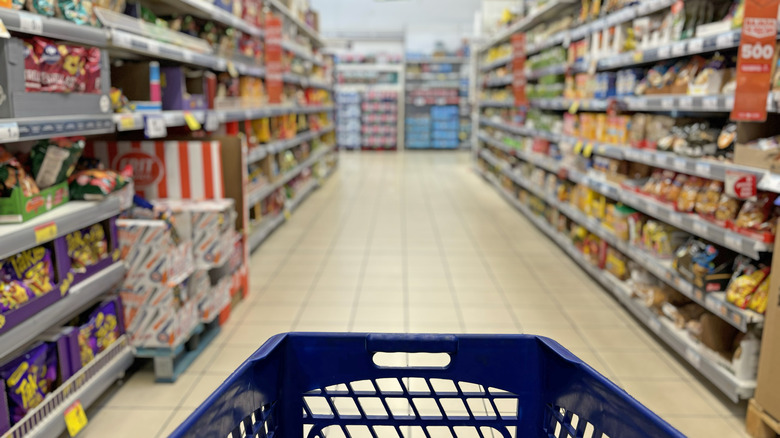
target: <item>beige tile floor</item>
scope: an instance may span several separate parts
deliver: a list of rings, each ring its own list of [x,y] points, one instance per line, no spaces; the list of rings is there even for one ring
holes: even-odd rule
[[[471,170],[468,153],[416,153],[399,154],[342,154],[341,169],[294,214],[251,258],[251,295],[242,303],[217,339],[175,384],[155,384],[150,367],[145,367],[130,376],[89,413],[91,422],[81,437],[143,437],[166,436],[262,342],[275,333],[293,330],[350,331],[506,333],[532,333],[553,337],[691,437],[742,437],[744,406],[734,406],[666,350],[616,302]]]

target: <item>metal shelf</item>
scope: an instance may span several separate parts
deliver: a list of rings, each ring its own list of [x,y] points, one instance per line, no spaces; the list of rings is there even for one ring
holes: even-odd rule
[[[405,59],[406,64],[463,64],[468,62],[468,59],[463,57],[430,57],[426,58]]]
[[[122,335],[104,351],[97,355],[93,360],[44,399],[40,405],[30,411],[23,419],[7,432],[5,436],[16,438],[27,437],[57,437],[66,432],[65,413],[76,401],[80,402],[85,409],[94,404],[100,397],[117,379],[122,377],[127,369],[132,365],[134,358],[132,349],[129,345],[126,335]]]
[[[324,66],[324,62],[320,59],[315,56],[304,47],[294,42],[285,39],[282,43],[282,48],[292,53],[296,56],[315,65],[320,66]]]
[[[119,199],[110,198],[101,202],[71,201],[27,222],[15,224],[0,225],[0,259],[4,259],[25,250],[47,242],[119,214],[121,209]],[[45,238],[36,236],[36,230],[51,227],[56,231],[50,237],[47,233]],[[1,347],[0,351],[5,351]]]
[[[112,114],[92,114],[86,115],[51,116],[4,119],[0,120],[0,140],[4,142],[44,139],[61,136],[83,136],[107,134],[115,131],[115,127]]]
[[[651,166],[675,171],[719,181],[725,181],[726,173],[730,171],[756,175],[759,189],[774,192],[780,192],[780,174],[773,174],[766,170],[719,161],[686,157],[669,152],[633,148],[628,145],[623,145],[595,142],[545,131],[526,128],[488,120],[480,120],[480,125],[495,128],[511,134],[544,138],[553,142],[569,141],[573,143],[580,141],[593,144],[593,153],[597,155],[646,164]]]
[[[124,263],[120,261],[104,269],[87,279],[72,287],[66,295],[51,305],[41,310],[33,316],[8,331],[0,336],[0,359],[8,358],[25,346],[42,333],[52,327],[67,321],[83,311],[101,297],[113,286],[124,278],[125,272]],[[58,293],[56,290],[49,293]]]
[[[574,5],[574,1],[564,0],[550,0],[536,10],[532,11],[525,17],[509,27],[502,30],[495,36],[489,39],[487,43],[478,50],[482,53],[490,47],[507,40],[515,33],[529,29],[534,26],[550,19],[560,12],[561,9]]]
[[[511,85],[513,82],[513,78],[511,74],[507,74],[506,76],[486,79],[484,83],[485,87],[498,87]]]
[[[554,65],[537,69],[528,71],[525,77],[529,80],[536,80],[544,76],[551,75],[561,75],[565,74],[568,68],[567,64],[563,63],[563,64]]]
[[[480,67],[480,71],[483,73],[494,69],[512,63],[512,55],[497,59]]]
[[[510,108],[514,106],[514,101],[512,100],[496,101],[498,100],[482,100],[478,102],[480,107],[493,107],[506,108]]]
[[[334,131],[335,127],[331,126],[320,130],[307,132],[290,139],[276,141],[263,145],[258,146],[252,149],[248,155],[248,163],[251,164],[260,160],[269,154],[278,153],[297,146],[303,143],[314,139],[320,136],[328,133]]]
[[[265,219],[256,227],[250,232],[249,239],[249,243],[250,251],[252,252],[259,247],[266,238],[277,228],[283,223],[285,222],[285,218],[284,214],[280,213],[272,218]]]
[[[319,149],[313,152],[313,155],[293,169],[285,173],[280,179],[261,188],[249,193],[246,208],[254,205],[261,201],[301,173],[306,168],[311,166],[322,158],[328,153],[336,147],[332,145],[319,148]]]
[[[75,24],[63,19],[46,17],[24,11],[18,11],[7,8],[0,8],[0,19],[8,30],[22,33],[47,37],[58,40],[63,40],[86,45],[100,47],[106,47],[108,42],[108,35],[105,29]]]
[[[569,179],[577,183],[581,183],[606,196],[672,225],[700,237],[758,260],[760,253],[773,252],[773,244],[756,239],[737,233],[705,220],[697,215],[677,212],[669,206],[601,179],[599,175],[583,173],[576,169],[562,164],[557,164],[558,168],[565,168]],[[481,135],[478,137],[496,147],[501,147],[502,143],[492,140],[488,136]],[[536,160],[528,157],[530,153],[519,151],[515,154],[532,162]],[[553,172],[558,172],[549,164],[539,166]],[[536,159],[546,159],[541,157]]]
[[[227,11],[214,5],[215,4],[202,0],[156,0],[171,6],[178,11],[186,11],[201,18],[213,20],[234,28],[254,36],[264,36],[264,31]]]
[[[293,15],[291,11],[278,0],[267,0],[266,4],[278,11],[287,19],[293,23],[309,37],[316,46],[321,47],[325,45],[323,41],[317,32],[297,17]]]
[[[527,217],[550,238],[565,250],[569,256],[619,300],[630,312],[684,359],[723,392],[734,401],[750,398],[755,390],[756,382],[741,380],[725,367],[722,360],[718,359],[716,354],[692,339],[685,332],[678,329],[669,322],[657,317],[651,310],[632,297],[628,287],[608,273],[592,266],[564,235],[557,232],[542,218],[535,214],[508,192],[491,175],[485,176],[506,200]]]

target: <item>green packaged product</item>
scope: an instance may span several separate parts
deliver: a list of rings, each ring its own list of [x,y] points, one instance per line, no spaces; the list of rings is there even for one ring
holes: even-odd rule
[[[109,170],[90,169],[79,171],[73,174],[70,179],[70,193],[71,199],[76,200],[98,201],[104,199],[107,195],[124,187],[128,182],[127,178],[119,173]]]
[[[73,171],[84,148],[85,144],[84,139],[79,139],[55,138],[57,139],[43,140],[38,142],[32,149],[30,154],[31,168],[35,181],[39,188],[46,188],[58,183],[66,181]]]
[[[90,13],[91,9],[91,2],[87,3],[90,0],[59,0],[58,3],[59,14],[61,18],[79,25],[90,25],[92,21]]]
[[[0,196],[5,197],[10,197],[16,187],[19,187],[25,197],[30,197],[39,193],[39,189],[34,180],[26,173],[21,165],[16,158],[0,147]]]
[[[49,17],[53,17],[56,12],[56,0],[26,0],[26,9],[37,14]]]

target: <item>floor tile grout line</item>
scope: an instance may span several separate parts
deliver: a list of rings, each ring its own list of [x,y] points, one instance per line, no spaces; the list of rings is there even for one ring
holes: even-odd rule
[[[338,239],[344,231],[351,215],[360,198],[362,191],[366,189],[367,184],[365,184],[366,176],[363,175],[360,186],[361,190],[355,193],[351,201],[348,209],[343,218],[338,223],[338,230],[334,235],[332,240],[320,265],[308,290],[296,315],[293,319],[292,326],[293,330],[300,324],[302,316],[305,311],[308,304],[308,300],[313,294],[316,288],[318,282],[324,272],[327,262],[338,242]]]
[[[346,330],[351,332],[355,324],[360,297],[369,259],[376,226],[379,216],[379,208],[381,201],[385,194],[385,190],[380,190],[379,195],[375,197],[375,203],[373,207],[372,216],[369,226],[369,232],[363,258],[359,272],[354,298]],[[385,180],[388,166],[382,166],[382,170],[380,178],[380,185],[386,184]]]
[[[464,220],[463,212],[460,206],[453,199],[449,191],[445,189],[443,192],[450,204],[456,212],[458,218],[463,225],[464,230],[468,235],[477,254],[489,276],[491,281],[498,291],[503,301],[507,308],[511,308],[511,304],[503,287],[498,281],[490,265],[485,258],[482,248],[480,247],[468,221]],[[522,333],[523,331],[521,322],[514,312],[509,312],[516,328]],[[471,198],[476,200],[480,198],[472,193]],[[479,208],[480,213],[484,211],[484,208]]]
[[[451,271],[442,242],[436,219],[435,210],[432,208],[430,196],[428,192],[428,185],[423,183],[421,174],[417,174],[422,188],[421,192],[425,199],[425,203],[428,214],[431,219],[431,225],[434,237],[437,244],[437,248],[444,268],[444,273],[447,280],[448,288],[452,297],[455,309],[459,327],[462,332],[466,331],[465,319],[455,289]]]

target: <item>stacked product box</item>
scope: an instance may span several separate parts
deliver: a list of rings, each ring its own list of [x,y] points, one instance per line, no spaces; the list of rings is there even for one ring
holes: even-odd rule
[[[337,130],[338,144],[340,148],[344,148],[355,149],[361,147],[361,95],[357,92],[340,92],[336,95],[337,105]]]
[[[432,130],[432,136],[431,147],[438,149],[448,149],[457,148],[459,144],[459,133],[460,129],[459,110],[457,106],[449,106],[435,106],[431,108]]]
[[[398,107],[398,93],[394,91],[369,91],[364,94],[361,107],[362,111],[362,146],[368,149],[395,149],[397,141]]]
[[[431,118],[427,116],[406,117],[406,148],[413,149],[427,148],[431,147]]]

